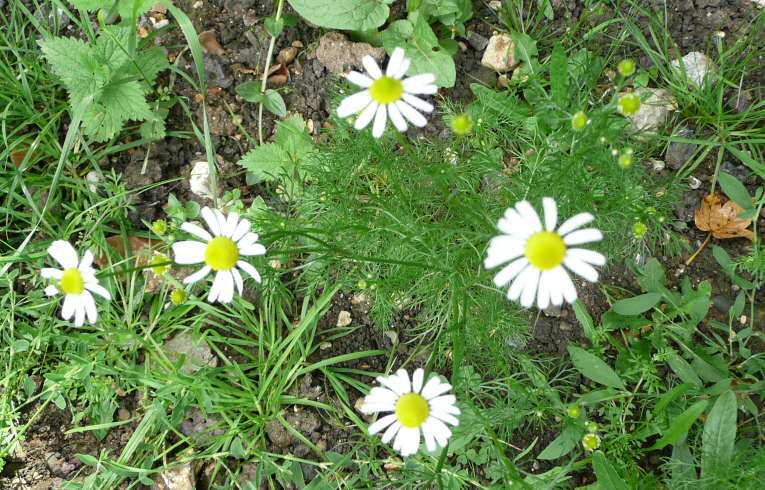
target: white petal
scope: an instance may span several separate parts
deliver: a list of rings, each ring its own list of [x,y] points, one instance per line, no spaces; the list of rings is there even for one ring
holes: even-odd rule
[[[555,200],[546,196],[542,201],[543,205],[545,223],[545,227],[546,231],[553,231],[557,224],[557,206]]]
[[[391,412],[395,411],[395,405],[386,403],[373,403],[369,402],[371,403],[366,403],[362,406],[361,411],[362,413],[369,414],[383,412]]]
[[[77,253],[73,246],[68,242],[64,240],[56,240],[49,246],[47,251],[50,256],[55,260],[65,269],[72,268],[76,268],[78,264],[78,258]]]
[[[220,236],[226,236],[225,234],[227,227],[227,219],[219,209],[215,208],[212,210],[218,222],[221,231]]]
[[[92,269],[91,266],[93,262],[94,258],[93,254],[90,250],[86,250],[86,251],[83,257],[80,261],[78,268],[82,271],[87,271]]]
[[[491,245],[487,251],[487,256],[484,262],[484,267],[487,269],[492,269],[500,265],[515,259],[525,254],[525,247],[521,244],[516,243],[505,248],[493,247]],[[501,237],[505,237],[512,241],[519,242],[508,235],[502,235]]]
[[[340,104],[337,110],[338,117],[344,118],[362,111],[365,108],[373,101],[370,94],[369,90],[364,90],[345,98]]]
[[[566,255],[569,256],[574,257],[584,262],[597,266],[601,266],[605,265],[606,261],[606,257],[599,253],[591,250],[579,248],[572,248],[567,250]]]
[[[590,265],[574,257],[568,256],[564,258],[564,265],[572,271],[590,282],[597,282],[598,278],[598,272]]]
[[[95,324],[97,319],[97,310],[95,302],[93,297],[88,291],[84,291],[81,296],[84,309],[87,317],[88,323]]]
[[[246,232],[236,243],[239,248],[250,246],[258,242],[259,235],[253,232]]]
[[[230,271],[232,275],[238,291],[241,296],[243,293],[243,279],[238,269],[234,268]]]
[[[381,442],[385,444],[389,443],[397,433],[402,427],[400,423],[396,420],[385,432],[381,438]]]
[[[395,393],[400,396],[410,391],[410,388],[407,387],[407,383],[400,379],[397,374],[387,376],[380,376],[375,379],[382,385],[388,388]]]
[[[403,49],[397,46],[394,50],[388,62],[386,70],[386,75],[390,77],[394,76],[398,72],[405,57],[405,53]]]
[[[215,214],[211,208],[206,206],[201,209],[201,214],[206,223],[208,227],[211,231],[214,236],[221,236],[221,227]]]
[[[75,304],[75,316],[74,325],[77,327],[81,327],[84,323],[86,314],[85,310],[84,299],[81,294],[77,301]]]
[[[435,409],[438,408],[442,408],[446,406],[453,406],[456,402],[456,396],[452,394],[443,395],[429,399],[428,401],[431,407]]]
[[[362,112],[356,120],[354,127],[357,131],[365,128],[371,122],[375,115],[379,106],[377,102],[372,101]]]
[[[431,87],[435,87],[434,83],[436,79],[435,75],[428,73],[416,75],[403,80],[404,91],[411,94],[431,94],[436,92]]]
[[[521,297],[521,293],[525,290],[526,283],[532,275],[537,269],[532,266],[524,268],[521,273],[516,276],[507,292],[507,298],[511,301],[517,301]]]
[[[434,106],[416,96],[405,93],[402,96],[403,101],[404,101],[414,107],[414,108],[423,112],[429,113],[434,110]]]
[[[221,271],[217,271],[214,278],[213,282],[208,292],[207,301],[210,303],[215,303],[220,296],[223,288],[223,282],[224,280]]]
[[[559,274],[563,267],[559,267],[550,271],[545,271],[545,274],[548,276],[547,280],[547,284],[549,291],[551,304],[557,306],[561,306],[563,302],[563,285],[560,279],[560,275]],[[566,274],[564,270],[562,274]]]
[[[533,233],[542,231],[542,224],[536,211],[529,202],[524,200],[516,203],[515,208],[525,223],[527,227],[531,229]]]
[[[61,312],[61,315],[64,320],[68,320],[74,315],[77,303],[78,303],[79,299],[77,296],[71,295],[65,295]]]
[[[102,297],[107,300],[111,300],[111,296],[108,290],[104,287],[100,286],[98,282],[86,282],[84,285],[85,289],[89,291]]]
[[[183,281],[184,284],[191,284],[196,282],[202,279],[208,275],[212,270],[210,266],[205,265],[202,269],[186,277]]]
[[[231,238],[236,230],[239,220],[239,214],[236,212],[230,212],[226,218],[224,230],[223,229],[224,235]]]
[[[576,301],[577,297],[577,291],[569,275],[562,266],[560,266],[553,270],[556,272],[556,283],[560,285],[560,288],[564,298],[568,303],[572,303]]]
[[[399,452],[405,457],[415,454],[419,448],[419,437],[420,431],[416,428],[412,428],[402,427],[398,433],[392,447]]]
[[[437,447],[438,447],[434,436],[431,431],[427,431],[423,430],[423,434],[426,446],[428,452],[432,452],[436,451]]]
[[[392,77],[399,80],[405,76],[411,65],[411,60],[408,58],[404,58],[399,69],[396,73],[392,75]]]
[[[433,417],[429,417],[424,424],[422,428],[423,432],[427,431],[434,436],[439,446],[442,447],[446,446],[449,438],[452,434],[450,429],[441,421]]]
[[[235,242],[239,242],[251,229],[251,224],[249,220],[245,218],[240,221],[237,226],[231,238]]]
[[[207,247],[206,243],[188,240],[190,241],[182,241],[174,243],[172,246],[175,262],[184,265],[201,263],[205,261],[205,254]]]
[[[247,262],[241,260],[237,262],[237,266],[253,278],[256,282],[261,283],[262,280],[260,275],[254,266]]]
[[[377,110],[374,121],[372,134],[374,138],[379,138],[383,135],[385,128],[387,120],[387,109],[386,105],[380,105]]]
[[[383,417],[379,419],[368,427],[368,434],[373,435],[388,427],[392,424],[397,420],[396,414],[391,414]]]
[[[203,240],[208,241],[212,240],[212,235],[199,225],[192,223],[188,222],[184,222],[181,226],[182,230],[199,238]]]
[[[245,256],[258,256],[263,255],[267,252],[264,246],[260,244],[252,244],[254,245],[249,245],[245,247],[240,247],[239,250],[240,255]]]
[[[528,260],[524,257],[513,262],[502,269],[494,278],[494,282],[497,287],[504,287],[528,266]]]
[[[537,308],[541,310],[545,309],[549,306],[550,300],[550,290],[549,281],[550,275],[547,271],[543,271],[540,276],[538,289],[537,296]]]
[[[533,234],[534,232],[531,225],[525,221],[523,217],[513,208],[508,208],[505,212],[504,216],[498,222],[497,226],[499,230],[515,238],[524,240]]]
[[[405,102],[400,100],[394,103],[403,116],[408,120],[415,126],[420,127],[424,127],[427,123],[427,119],[420,113],[411,106]]]
[[[367,55],[362,58],[362,63],[365,69],[371,78],[376,79],[382,77],[382,72],[379,67],[376,61],[371,57],[371,56]]]
[[[418,368],[413,372],[412,379],[412,391],[419,394],[423,386],[424,376],[424,371],[422,368]]]
[[[539,280],[540,272],[537,268],[531,267],[532,271],[526,281],[520,300],[521,305],[527,308],[532,306],[536,297],[536,294]]]
[[[454,415],[460,415],[461,413],[460,409],[454,404],[456,402],[449,402],[449,400],[443,401],[434,401],[446,397],[437,397],[437,399],[429,400],[432,410],[446,413]]]
[[[45,294],[48,296],[53,296],[59,293],[59,290],[53,285],[48,285],[44,290]]]
[[[431,416],[436,418],[447,424],[450,424],[455,426],[459,424],[458,419],[452,415],[441,411],[433,410],[430,414]]]
[[[41,276],[45,279],[50,279],[61,280],[63,276],[63,271],[58,269],[52,268],[43,268],[40,272]]]
[[[572,231],[577,229],[582,226],[594,220],[594,216],[592,214],[584,212],[586,213],[580,213],[572,217],[565,221],[557,231],[562,236],[564,236]]]
[[[588,228],[575,231],[568,234],[563,238],[566,245],[577,245],[602,240],[603,236],[599,230],[594,228]]]
[[[395,404],[399,396],[393,391],[387,388],[380,386],[374,386],[370,391],[365,400],[376,400],[387,403]]]
[[[426,400],[430,400],[439,396],[451,390],[452,386],[448,383],[441,382],[437,376],[432,376],[426,383],[421,393],[421,394]]]
[[[234,282],[232,274],[227,270],[221,270],[217,271],[213,286],[218,282],[217,297],[217,301],[221,303],[229,303],[233,300]],[[211,299],[210,302],[214,302]]]
[[[356,71],[352,71],[346,75],[346,79],[352,83],[363,88],[368,88],[372,85],[374,81],[368,76]]]
[[[403,132],[407,130],[407,124],[404,118],[401,113],[397,107],[397,104],[389,104],[388,109],[390,118],[396,128],[399,132]]]

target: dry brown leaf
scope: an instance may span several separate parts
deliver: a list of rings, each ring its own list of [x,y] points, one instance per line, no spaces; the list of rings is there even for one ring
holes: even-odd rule
[[[130,253],[134,256],[141,255],[136,265],[145,265],[149,264],[151,245],[149,240],[141,237],[130,236],[128,238]],[[120,257],[124,259],[128,258],[125,245],[125,241],[121,235],[114,235],[106,239],[107,243],[117,252]],[[94,261],[98,266],[102,268],[108,265],[109,261],[107,256],[103,256],[96,257]]]
[[[221,56],[225,53],[224,49],[218,41],[215,31],[211,30],[203,32],[199,34],[199,41],[204,51],[208,53],[216,55]]]
[[[745,210],[730,199],[723,205],[719,195],[713,194],[705,196],[695,214],[695,223],[698,229],[711,232],[713,237],[721,239],[744,237],[754,241],[754,235],[752,231],[746,228],[752,223],[752,220],[745,220],[738,217]]]

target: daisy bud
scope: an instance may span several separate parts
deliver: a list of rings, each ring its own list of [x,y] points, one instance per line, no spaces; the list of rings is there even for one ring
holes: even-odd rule
[[[151,226],[153,232],[159,236],[163,235],[167,232],[168,226],[165,220],[160,219],[153,222]]]
[[[175,305],[180,305],[186,302],[188,298],[188,294],[185,290],[181,289],[176,289],[172,291],[170,298],[171,302]]]
[[[589,433],[584,436],[581,441],[583,446],[587,451],[591,452],[599,448],[601,443],[601,438],[597,434]]]
[[[636,94],[632,93],[626,93],[619,98],[618,104],[619,112],[626,116],[632,116],[636,114],[640,108],[641,104],[640,98]]]
[[[170,270],[170,258],[166,255],[162,253],[155,253],[150,263],[151,269],[156,275],[161,276]]]
[[[641,222],[638,222],[633,225],[633,233],[635,237],[635,238],[639,239],[643,238],[646,234],[648,230],[648,228],[645,224]]]
[[[462,136],[470,134],[472,132],[474,125],[473,120],[470,115],[464,113],[452,117],[449,122],[451,128],[454,133]]]
[[[574,131],[579,131],[583,130],[590,122],[590,120],[588,117],[583,111],[578,111],[580,112],[575,113],[571,120],[571,124]]]
[[[577,405],[572,405],[567,408],[567,415],[572,418],[576,418],[580,417],[581,413],[581,408]]]
[[[632,166],[633,162],[633,158],[631,154],[625,153],[621,154],[618,159],[618,164],[621,168],[626,169]]]
[[[618,64],[617,69],[620,74],[624,77],[628,77],[632,75],[636,70],[636,64],[634,60],[630,59],[624,59]]]
[[[588,421],[584,424],[588,432],[592,433],[596,433],[599,429],[599,427],[597,423],[592,421]]]

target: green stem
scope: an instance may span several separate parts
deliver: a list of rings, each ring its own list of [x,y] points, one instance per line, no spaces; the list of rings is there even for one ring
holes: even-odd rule
[[[261,93],[265,93],[267,86],[268,72],[269,70],[277,36],[272,35],[267,53],[265,65],[262,77],[261,89]],[[263,112],[263,102],[261,101],[258,107],[258,139],[260,144],[263,144],[262,120]],[[278,0],[277,10],[274,18],[277,22],[281,17],[283,8],[284,0]]]

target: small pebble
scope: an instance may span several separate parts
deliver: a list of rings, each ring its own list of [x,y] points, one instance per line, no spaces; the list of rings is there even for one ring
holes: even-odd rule
[[[689,176],[689,187],[694,190],[699,189],[701,185],[701,181],[697,178],[693,176]]]
[[[336,325],[339,327],[344,327],[350,325],[352,322],[352,317],[350,312],[343,310],[339,313]]]

